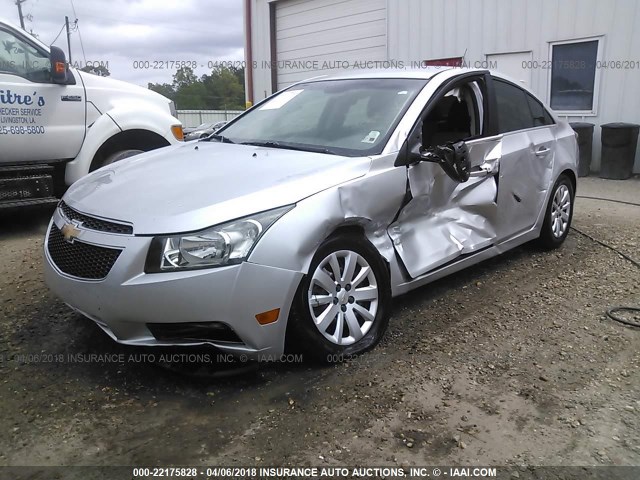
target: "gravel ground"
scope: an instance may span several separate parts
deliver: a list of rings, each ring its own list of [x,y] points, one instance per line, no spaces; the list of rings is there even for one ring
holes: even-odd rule
[[[42,280],[42,240],[49,212],[21,212],[0,218],[0,241],[4,254],[0,259],[0,432],[0,465],[305,465],[328,466],[379,465],[640,465],[640,331],[608,320],[603,313],[611,306],[640,304],[640,269],[615,252],[572,230],[563,248],[547,253],[528,245],[396,299],[388,333],[378,348],[352,361],[329,367],[294,364],[264,365],[231,378],[211,378],[216,366],[200,365],[195,376],[168,370],[148,355],[183,354],[193,350],[133,348],[115,344],[91,322],[72,312],[48,291]],[[639,261],[640,206],[579,198],[573,223],[577,228]],[[589,178],[579,185],[578,195],[607,197],[640,203],[640,181],[613,182]],[[111,355],[90,362],[89,354]]]

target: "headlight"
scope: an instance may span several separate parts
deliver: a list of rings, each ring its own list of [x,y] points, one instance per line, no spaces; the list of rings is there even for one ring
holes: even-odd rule
[[[216,267],[240,263],[246,259],[259,239],[270,226],[294,206],[290,205],[238,219],[197,232],[173,236],[167,236],[155,237],[152,241],[147,257],[145,267],[145,273],[154,273],[168,271],[185,270]]]

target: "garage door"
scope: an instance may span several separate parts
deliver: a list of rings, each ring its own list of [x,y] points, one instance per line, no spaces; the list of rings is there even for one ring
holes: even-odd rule
[[[277,79],[278,90],[297,81],[345,68],[348,64],[352,69],[354,62],[361,62],[386,59],[386,0],[283,0],[276,3],[275,20],[276,58],[278,62]]]

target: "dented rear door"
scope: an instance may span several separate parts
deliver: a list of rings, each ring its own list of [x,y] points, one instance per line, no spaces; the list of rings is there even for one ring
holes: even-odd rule
[[[552,127],[539,127],[534,129],[505,134],[503,140],[503,153],[500,170],[500,186],[498,194],[498,204],[499,220],[497,228],[497,240],[502,241],[532,229],[539,215],[544,208],[547,191],[551,186],[553,166],[553,160],[555,153],[555,137],[551,131]]]

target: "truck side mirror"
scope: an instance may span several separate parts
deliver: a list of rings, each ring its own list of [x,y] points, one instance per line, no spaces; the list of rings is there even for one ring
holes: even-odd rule
[[[51,61],[50,71],[52,82],[58,84],[67,84],[67,67],[66,58],[63,50],[55,46],[50,46],[50,63]]]

